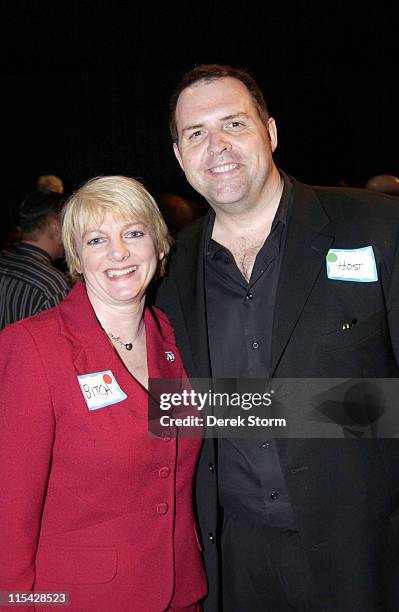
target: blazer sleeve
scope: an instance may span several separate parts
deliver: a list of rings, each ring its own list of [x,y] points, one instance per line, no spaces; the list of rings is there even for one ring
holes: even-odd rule
[[[17,323],[6,328],[0,335],[0,371],[1,379],[0,422],[0,591],[25,591],[33,589],[35,581],[35,558],[44,503],[50,470],[55,424],[53,409],[43,363],[32,336],[23,324]]]

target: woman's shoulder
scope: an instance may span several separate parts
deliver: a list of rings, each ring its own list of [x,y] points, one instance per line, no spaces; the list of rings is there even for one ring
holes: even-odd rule
[[[53,353],[58,354],[60,348],[58,340],[59,336],[58,311],[59,306],[57,306],[11,324],[7,325],[0,333],[0,345],[2,353],[7,353],[10,349],[14,355],[21,354],[25,360],[27,355],[31,355],[33,351],[37,351],[44,356]]]

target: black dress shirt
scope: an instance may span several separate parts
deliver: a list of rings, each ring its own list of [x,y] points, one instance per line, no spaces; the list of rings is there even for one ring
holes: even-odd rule
[[[235,378],[239,387],[239,379],[262,379],[266,381],[270,378],[271,344],[275,301],[281,260],[285,242],[289,217],[291,186],[290,179],[284,175],[284,187],[279,206],[272,224],[271,231],[257,255],[249,282],[243,276],[229,250],[211,239],[215,216],[211,215],[208,226],[205,243],[208,247],[205,253],[205,282],[208,334],[212,373],[214,379]],[[272,527],[294,527],[293,514],[273,437],[265,434],[266,438],[261,440],[228,438],[218,440],[218,454],[220,502],[226,511],[242,513],[254,521],[261,521]]]

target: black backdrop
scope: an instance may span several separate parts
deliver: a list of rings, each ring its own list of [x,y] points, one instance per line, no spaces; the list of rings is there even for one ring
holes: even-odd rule
[[[140,177],[152,192],[171,191],[190,196],[190,191],[174,159],[167,127],[167,108],[169,95],[180,73],[198,63],[215,61],[242,65],[250,70],[264,90],[270,111],[276,119],[279,131],[278,164],[304,182],[333,185],[345,178],[352,186],[362,186],[370,175],[384,173],[399,174],[398,135],[398,58],[393,16],[380,6],[349,17],[345,3],[324,4],[317,12],[305,3],[273,7],[250,2],[236,9],[220,2],[203,1],[199,6],[170,4],[143,7],[127,2],[31,2],[5,3],[0,41],[0,80],[2,95],[2,184],[3,234],[15,219],[15,211],[23,195],[32,188],[37,174],[56,173],[64,179],[67,194],[83,181],[98,174],[119,173]]]

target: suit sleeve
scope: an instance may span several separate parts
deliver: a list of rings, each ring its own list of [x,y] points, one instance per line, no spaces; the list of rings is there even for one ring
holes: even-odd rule
[[[392,267],[388,276],[389,280],[385,289],[386,297],[386,303],[390,334],[391,341],[398,368],[399,368],[399,231],[394,246]]]
[[[1,385],[0,414],[0,591],[27,591],[33,589],[35,581],[35,558],[46,491],[49,476],[55,425],[53,410],[43,363],[30,333],[23,324],[17,323],[6,328],[0,335],[0,363]]]

